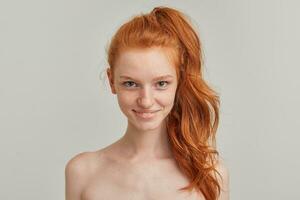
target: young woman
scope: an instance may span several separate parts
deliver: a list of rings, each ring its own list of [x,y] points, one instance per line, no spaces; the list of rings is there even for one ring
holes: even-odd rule
[[[229,178],[228,171],[221,160],[215,146],[215,137],[219,119],[219,97],[204,81],[201,70],[203,65],[201,44],[197,35],[186,18],[180,11],[166,7],[156,7],[150,13],[137,16],[121,26],[111,41],[108,51],[108,60],[109,66],[107,73],[112,93],[116,95],[121,110],[128,119],[127,129],[123,137],[114,143],[98,151],[81,153],[75,156],[67,163],[65,171],[66,179],[66,200],[73,200],[161,200],[229,200]]]

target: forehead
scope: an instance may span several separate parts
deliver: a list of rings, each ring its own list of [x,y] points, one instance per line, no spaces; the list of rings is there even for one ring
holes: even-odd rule
[[[173,63],[170,53],[166,48],[153,47],[146,49],[131,49],[123,51],[120,55],[115,65],[115,75],[120,76],[125,75],[123,76],[128,76],[142,78],[146,79],[163,75],[171,75],[176,77],[176,73],[175,66]]]

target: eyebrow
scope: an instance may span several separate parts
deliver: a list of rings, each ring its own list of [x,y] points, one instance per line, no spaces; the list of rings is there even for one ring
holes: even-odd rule
[[[173,76],[171,75],[162,75],[164,76],[160,76],[153,79],[154,80],[159,80],[167,78],[173,78]],[[134,80],[134,78],[132,78],[129,76],[121,75],[120,78],[129,79]]]

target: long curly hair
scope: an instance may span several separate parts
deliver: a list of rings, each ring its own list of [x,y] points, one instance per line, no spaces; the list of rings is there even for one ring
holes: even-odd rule
[[[178,84],[174,101],[174,105],[166,119],[168,136],[174,157],[180,169],[189,179],[189,184],[179,190],[183,190],[192,191],[194,188],[202,193],[207,200],[216,200],[220,193],[220,185],[216,176],[221,176],[216,168],[219,154],[216,148],[215,136],[219,120],[219,105],[220,103],[218,94],[212,89],[208,85],[204,80],[202,75],[203,61],[203,54],[199,38],[188,17],[181,12],[173,8],[159,6],[154,8],[150,13],[135,16],[121,26],[113,37],[107,50],[107,57],[109,65],[113,74],[115,63],[121,52],[129,48],[139,48],[162,47],[168,48],[171,53],[176,69]]]

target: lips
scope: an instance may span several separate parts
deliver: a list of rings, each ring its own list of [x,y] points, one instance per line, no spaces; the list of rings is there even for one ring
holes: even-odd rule
[[[144,119],[150,119],[154,117],[156,112],[158,112],[158,110],[156,111],[143,111],[137,110],[139,111],[133,110],[138,117]]]
[[[134,112],[141,113],[153,113],[159,111],[157,110],[153,111],[149,111],[137,110],[133,110]]]

